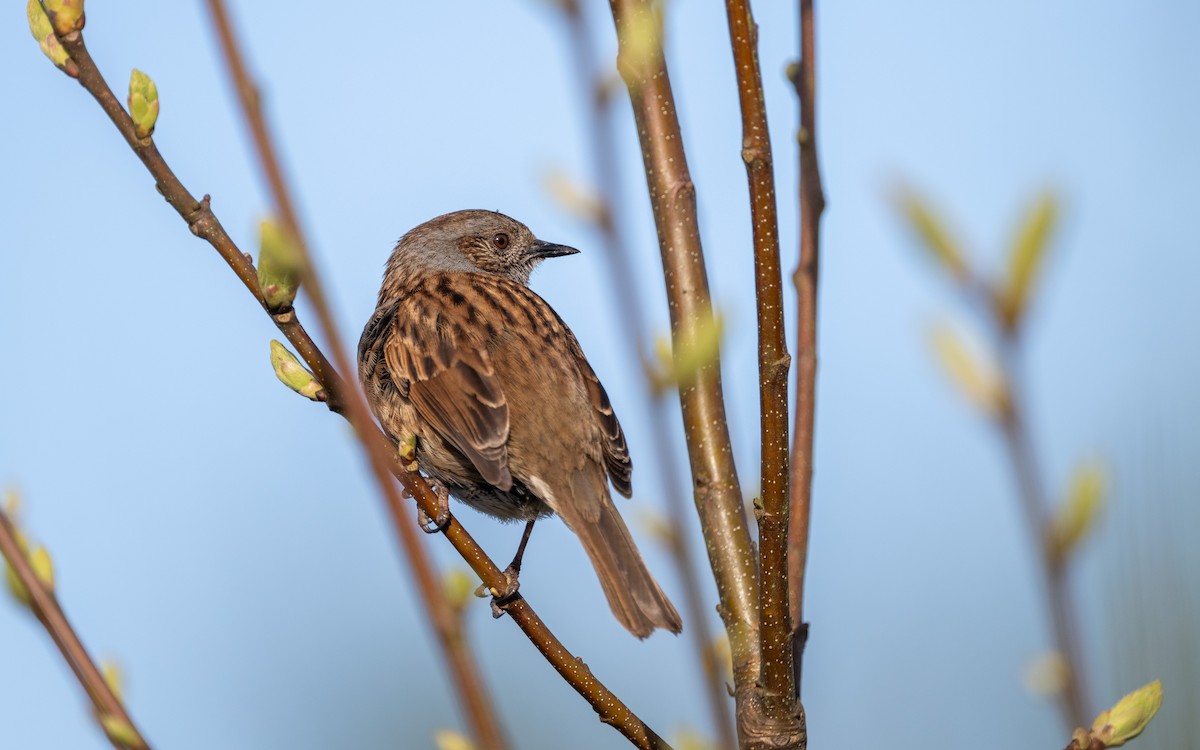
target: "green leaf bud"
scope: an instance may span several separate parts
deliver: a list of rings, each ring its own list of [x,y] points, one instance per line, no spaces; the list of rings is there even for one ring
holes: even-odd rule
[[[55,33],[60,36],[76,31],[81,30],[84,26],[85,21],[83,0],[42,0],[42,5]]]
[[[131,74],[127,102],[130,115],[134,123],[137,137],[143,139],[150,137],[153,133],[159,112],[159,102],[156,84],[149,76],[134,68]]]
[[[260,223],[260,250],[258,268],[259,285],[269,311],[276,312],[286,310],[293,305],[303,274],[303,262],[296,242],[289,232],[274,221],[267,219]]]
[[[324,390],[320,382],[299,361],[283,344],[273,339],[270,343],[271,354],[270,358],[275,373],[279,380],[297,393],[311,400],[317,401],[324,400]]]
[[[52,61],[54,65],[72,77],[78,77],[78,67],[62,46],[55,34],[49,18],[38,0],[27,0],[27,16],[31,33],[39,45],[44,54]]]
[[[1163,698],[1162,681],[1156,680],[1125,696],[1109,710],[1101,713],[1094,722],[1091,731],[1092,735],[1100,740],[1108,748],[1118,747],[1135,738],[1144,730],[1161,706]]]

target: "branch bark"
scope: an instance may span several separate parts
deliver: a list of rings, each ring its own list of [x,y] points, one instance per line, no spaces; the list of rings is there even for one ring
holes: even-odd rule
[[[32,611],[55,643],[95,707],[98,718],[111,717],[125,724],[132,731],[131,743],[119,743],[110,736],[114,746],[131,750],[151,750],[149,745],[87,651],[60,607],[54,593],[45,586],[35,573],[26,554],[21,548],[12,522],[4,511],[0,509],[0,551],[28,593]],[[108,727],[101,726],[108,733]]]
[[[800,259],[792,279],[797,293],[796,398],[791,463],[790,503],[791,509],[788,534],[788,558],[796,697],[801,696],[803,655],[808,635],[808,624],[804,618],[804,588],[811,512],[817,360],[817,292],[820,249],[820,221],[825,205],[816,141],[816,56],[813,0],[799,0],[801,53],[793,80],[800,107],[799,156],[800,186]]]
[[[620,205],[621,188],[617,169],[619,163],[610,110],[610,98],[604,94],[604,70],[599,68],[586,15],[577,0],[564,0],[561,4],[567,21],[572,60],[578,87],[585,97],[588,110],[586,114],[593,172],[599,193],[600,211],[597,220],[621,326],[625,338],[639,357],[646,356],[644,333],[649,325],[627,244],[623,238]],[[683,590],[689,638],[693,641],[703,673],[703,686],[719,748],[734,748],[737,744],[729,697],[717,657],[695,560],[683,531],[688,526],[685,492],[676,469],[679,464],[677,448],[669,429],[667,401],[656,394],[649,378],[643,378],[643,408],[651,415],[652,442],[660,472],[672,531],[668,543]]]
[[[476,666],[476,660],[459,618],[453,612],[436,577],[434,568],[418,539],[410,519],[393,513],[394,525],[409,566],[416,580],[425,611],[450,672],[459,702],[479,746],[485,750],[504,750],[508,745],[494,707],[494,703]],[[207,4],[231,80],[241,105],[244,121],[251,136],[261,171],[266,180],[278,215],[306,260],[311,258],[306,235],[301,226],[261,106],[260,91],[247,69],[222,0],[208,0]],[[328,308],[318,288],[310,293],[318,309]],[[332,331],[326,330],[327,338]]]
[[[150,138],[139,139],[129,118],[88,53],[81,32],[71,31],[58,39],[79,69],[78,81],[95,99],[154,178],[159,192],[187,223],[192,232],[210,243],[266,311],[253,263],[235,245],[212,212],[207,195],[198,202],[172,172]],[[394,459],[392,447],[368,415],[360,393],[348,387],[296,319],[294,309],[270,316],[330,394],[326,405],[349,420],[367,452],[372,469],[385,496],[388,509],[399,522],[403,501],[389,474],[394,474],[430,517],[438,515],[436,496],[424,478],[400,467]],[[549,630],[519,593],[503,608],[564,679],[593,706],[602,721],[612,725],[640,749],[665,748],[669,746],[591,674],[586,665],[570,653]],[[443,533],[483,582],[494,591],[502,591],[507,583],[503,573],[453,516]],[[336,329],[326,306],[321,322],[331,342],[336,342]],[[322,298],[315,271],[309,278],[308,291],[315,301]],[[335,360],[348,372],[344,348],[335,344]]]
[[[660,245],[673,336],[678,343],[682,334],[712,316],[712,308],[697,219],[695,191],[688,169],[675,104],[661,44],[662,32],[658,11],[646,0],[610,0],[619,41],[618,68],[628,88],[643,155],[648,188]],[[699,369],[693,382],[679,388],[696,505],[720,601],[719,609],[729,637],[733,664],[739,735],[743,746],[755,746],[761,714],[757,683],[761,673],[758,634],[758,577],[730,440],[721,384],[719,358]]]
[[[759,512],[760,584],[759,616],[761,659],[760,695],[763,724],[758,730],[764,743],[772,747],[803,747],[806,743],[801,710],[796,701],[788,575],[789,460],[788,455],[788,374],[790,363],[785,337],[777,212],[772,157],[757,47],[757,27],[747,0],[726,0],[727,12],[743,128],[742,155],[746,166],[751,209],[757,309],[761,456],[761,508]]]

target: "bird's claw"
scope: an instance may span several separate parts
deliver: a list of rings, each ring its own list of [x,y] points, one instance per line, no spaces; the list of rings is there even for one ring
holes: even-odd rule
[[[503,590],[491,589],[492,595],[491,607],[493,618],[500,618],[508,606],[518,598],[519,586],[519,568],[511,565],[503,571],[505,582]]]
[[[418,523],[423,532],[430,534],[444,532],[450,524],[451,518],[449,507],[449,492],[441,486],[434,486],[434,490],[437,497],[437,514],[432,520],[423,507],[418,504]]]

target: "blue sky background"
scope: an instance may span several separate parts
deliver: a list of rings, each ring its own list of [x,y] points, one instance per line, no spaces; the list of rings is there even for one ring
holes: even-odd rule
[[[808,610],[813,623],[804,681],[811,739],[833,748],[884,732],[895,747],[1062,747],[1067,738],[1052,707],[1023,686],[1024,667],[1050,643],[1034,569],[999,442],[938,371],[924,335],[933,320],[971,320],[937,271],[920,255],[888,201],[888,188],[905,179],[934,199],[982,266],[1001,269],[1012,227],[1038,189],[1056,188],[1066,208],[1030,322],[1028,365],[1034,428],[1048,487],[1059,493],[1081,458],[1107,458],[1114,485],[1107,516],[1074,570],[1096,711],[1154,676],[1166,681],[1167,705],[1142,747],[1175,746],[1197,694],[1197,491],[1200,235],[1193,217],[1200,190],[1199,5],[1184,2],[818,3],[821,159],[826,181],[817,464]],[[22,490],[25,527],[55,554],[62,602],[93,652],[125,666],[129,707],[156,747],[427,748],[436,728],[463,726],[371,482],[345,424],[278,385],[267,361],[273,327],[213,251],[190,235],[93,101],[40,55],[16,3],[0,28],[0,90],[8,104],[0,130],[0,483]],[[635,499],[621,506],[628,519],[662,506],[633,354],[619,332],[597,235],[554,203],[542,181],[551,167],[588,180],[582,96],[572,78],[562,19],[543,1],[380,4],[365,13],[270,0],[233,7],[346,337],[353,342],[372,309],[384,259],[403,231],[439,213],[470,206],[504,211],[583,254],[544,265],[532,282],[574,328],[622,418],[635,456]],[[728,317],[724,380],[740,473],[749,493],[757,485],[757,402],[748,208],[728,30],[721,5],[675,0],[668,7],[668,51],[700,212],[715,299]],[[88,48],[119,93],[135,65],[155,78],[163,104],[155,141],[192,192],[209,194],[224,226],[250,252],[266,202],[201,3],[90,4]],[[660,733],[709,729],[688,642],[661,634],[638,644],[612,620],[579,544],[557,521],[537,529],[521,589],[564,642]],[[9,600],[0,601],[0,719],[5,747],[104,748],[79,687],[35,621]],[[507,621],[492,622],[482,601],[469,613],[472,638],[516,746],[598,748],[622,745]],[[774,142],[786,269],[795,265],[795,101],[782,69],[796,54],[796,5],[757,2],[760,44]],[[628,103],[616,104],[629,239],[656,334],[667,329],[658,253]],[[463,521],[497,560],[509,556],[520,532],[465,511]],[[670,562],[643,532],[640,546],[669,593],[680,599]],[[598,46],[612,60],[616,46],[605,4],[590,5]],[[442,566],[461,564],[444,541],[427,540]]]

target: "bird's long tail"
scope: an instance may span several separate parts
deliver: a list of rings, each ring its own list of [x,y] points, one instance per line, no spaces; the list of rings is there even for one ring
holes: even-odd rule
[[[626,525],[612,501],[603,472],[598,466],[591,466],[571,473],[567,485],[563,490],[567,502],[561,502],[540,479],[533,479],[539,493],[579,537],[596,572],[611,609],[620,623],[638,638],[647,638],[657,627],[678,634],[682,628],[680,616],[646,567]]]
[[[611,609],[620,623],[638,638],[647,638],[657,627],[678,634],[682,628],[680,616],[645,565],[625,523],[610,499],[605,498],[598,520],[593,523],[578,523],[574,530],[582,542],[597,574]]]

